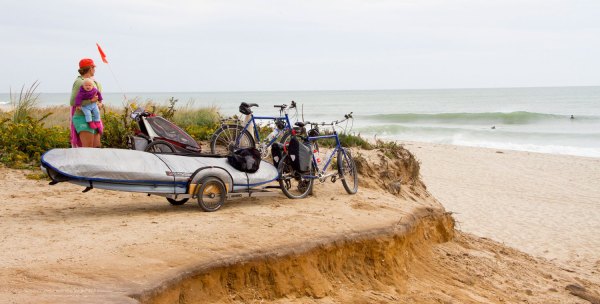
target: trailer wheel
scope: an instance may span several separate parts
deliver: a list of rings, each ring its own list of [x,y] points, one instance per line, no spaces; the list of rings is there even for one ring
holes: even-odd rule
[[[212,212],[216,211],[221,208],[225,201],[226,197],[226,190],[225,186],[221,180],[215,177],[206,177],[199,182],[200,186],[197,193],[198,204],[203,210],[208,212]]]
[[[172,205],[177,206],[185,204],[189,199],[187,198],[185,198],[178,200],[170,198],[167,198],[167,201]]]
[[[157,140],[152,142],[146,146],[145,150],[146,152],[155,153],[171,153],[176,152],[176,149],[174,145],[168,142],[161,140]]]

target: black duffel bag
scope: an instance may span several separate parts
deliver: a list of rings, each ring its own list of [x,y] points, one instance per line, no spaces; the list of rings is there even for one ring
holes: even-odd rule
[[[227,157],[229,164],[235,168],[240,171],[251,173],[256,172],[259,168],[261,160],[261,153],[255,148],[251,147],[249,148],[245,148],[239,149],[234,151],[233,154]]]

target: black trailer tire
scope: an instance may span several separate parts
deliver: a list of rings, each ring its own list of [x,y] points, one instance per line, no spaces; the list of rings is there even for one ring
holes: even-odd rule
[[[167,200],[171,205],[175,206],[179,206],[185,204],[189,199],[190,198],[185,198],[178,200],[170,198],[167,198]]]
[[[216,211],[221,208],[225,201],[227,195],[226,188],[222,181],[218,178],[214,177],[206,177],[198,183],[200,185],[197,191],[197,197],[199,206],[206,212],[212,212]]]

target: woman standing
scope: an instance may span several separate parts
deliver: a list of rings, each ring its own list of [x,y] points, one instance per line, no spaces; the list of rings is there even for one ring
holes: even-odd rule
[[[95,73],[95,65],[92,59],[84,58],[79,61],[79,75],[74,81],[70,100],[71,112],[71,143],[72,147],[93,147],[100,148],[101,144],[100,140],[103,129],[103,125],[101,121],[96,129],[92,129],[86,121],[85,116],[80,107],[77,107],[75,103],[75,99],[83,83],[84,79],[93,77]],[[91,99],[83,100],[81,105],[86,105],[98,102],[98,97],[96,96]],[[102,91],[101,85],[96,81],[94,79],[94,84],[98,91]],[[102,107],[101,102],[97,106]]]

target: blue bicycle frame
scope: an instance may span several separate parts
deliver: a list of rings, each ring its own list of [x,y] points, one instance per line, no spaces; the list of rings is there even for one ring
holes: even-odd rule
[[[310,136],[306,138],[311,144],[319,139],[335,138],[336,145],[331,153],[327,159],[323,168],[319,168],[316,156],[312,152],[312,161],[313,165],[316,169],[317,174],[325,172],[333,159],[335,154],[336,156],[339,150],[343,152],[344,157],[346,157],[346,151],[341,145],[338,134],[334,130],[334,134],[328,135]],[[307,178],[311,178],[315,179],[320,177],[316,175],[303,175],[303,177]]]
[[[254,128],[254,136],[256,140],[256,143],[260,143],[261,139],[259,133],[256,123],[256,120],[274,120],[272,121],[282,120],[285,118],[286,125],[280,132],[291,130],[291,124],[289,120],[289,116],[286,112],[285,115],[276,117],[274,116],[254,116],[254,114],[251,114],[251,119],[247,122],[239,136],[236,139],[236,146],[238,146],[242,134],[249,128],[250,124],[252,124]],[[270,146],[278,139],[275,136],[266,146]]]

